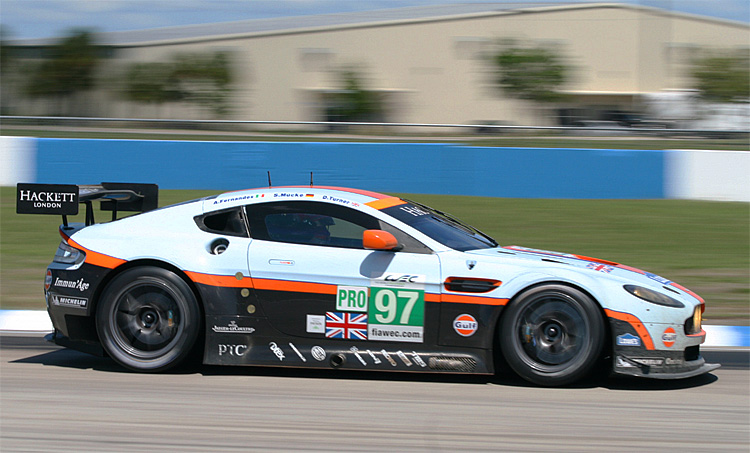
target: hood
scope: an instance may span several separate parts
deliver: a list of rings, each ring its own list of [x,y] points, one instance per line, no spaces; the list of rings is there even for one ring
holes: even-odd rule
[[[635,284],[656,289],[665,289],[669,291],[688,295],[704,303],[702,298],[690,290],[674,282],[655,274],[619,263],[580,255],[515,246],[496,247],[497,248],[468,251],[467,254],[497,258],[501,256],[512,256],[519,259],[535,262],[555,263],[574,267],[582,272],[599,273],[604,277],[608,276],[630,281]]]

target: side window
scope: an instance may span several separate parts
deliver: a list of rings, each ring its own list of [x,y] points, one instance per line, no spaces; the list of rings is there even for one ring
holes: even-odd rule
[[[421,242],[411,236],[392,226],[386,223],[381,221],[379,229],[389,232],[394,235],[394,236],[402,248],[399,252],[426,254],[431,254],[432,250]]]
[[[287,202],[275,202],[250,205],[246,207],[247,216],[249,220],[253,238],[279,242],[351,248],[362,248],[362,235],[365,229],[378,229],[379,225],[378,220],[360,212],[346,207],[324,203],[289,201]]]
[[[243,216],[243,211],[239,208],[215,212],[195,217],[196,223],[200,229],[211,233],[228,235],[233,236],[248,237],[247,228]]]
[[[388,224],[361,212],[347,207],[327,203],[313,202],[287,201],[255,204],[246,206],[246,214],[250,228],[252,238],[278,242],[363,249],[362,238],[364,231],[368,229],[381,229],[392,233],[403,247],[401,252],[430,254],[431,250],[420,242],[403,232]]]

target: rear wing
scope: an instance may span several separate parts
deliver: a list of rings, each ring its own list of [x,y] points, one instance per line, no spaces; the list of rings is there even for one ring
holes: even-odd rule
[[[116,220],[118,211],[141,212],[152,210],[158,208],[158,185],[154,184],[120,183],[102,183],[98,185],[31,184],[18,183],[17,188],[17,195],[16,212],[20,214],[37,214],[62,215],[64,227],[68,226],[67,215],[78,215],[79,204],[86,204],[86,211],[85,224],[89,226],[95,223],[93,208],[93,202],[100,201],[100,211],[112,211],[112,221]]]

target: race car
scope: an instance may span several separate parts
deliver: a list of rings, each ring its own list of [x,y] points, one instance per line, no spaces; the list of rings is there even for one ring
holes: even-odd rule
[[[126,368],[150,373],[170,369],[198,354],[204,364],[491,374],[506,364],[522,378],[539,385],[558,386],[577,382],[603,363],[614,373],[653,378],[685,378],[710,372],[720,365],[706,364],[699,351],[706,335],[700,324],[705,303],[697,294],[674,282],[642,270],[596,258],[498,244],[494,239],[445,213],[408,199],[357,189],[316,186],[269,187],[225,193],[157,209],[158,189],[155,185],[103,183],[95,186],[18,184],[17,213],[62,214],[61,243],[45,275],[45,299],[54,328],[51,340],[58,344],[108,356]],[[112,213],[112,221],[97,224],[91,207],[95,200]],[[66,216],[77,213],[79,202],[87,205],[86,223],[69,223]],[[118,211],[142,211],[117,220]]]

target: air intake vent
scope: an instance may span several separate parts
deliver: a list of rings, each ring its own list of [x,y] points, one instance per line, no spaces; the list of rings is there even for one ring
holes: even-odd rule
[[[448,371],[469,372],[473,372],[476,367],[476,360],[468,357],[450,357],[442,356],[440,357],[430,357],[428,362],[429,364],[429,368],[438,371]]]
[[[444,283],[446,290],[454,292],[481,293],[486,293],[500,286],[502,282],[497,280],[472,278],[452,277],[448,277]]]

